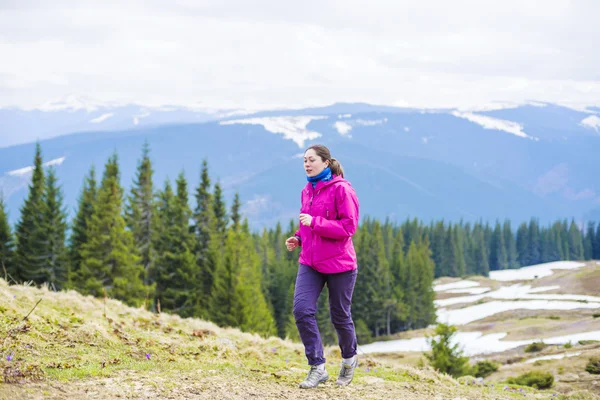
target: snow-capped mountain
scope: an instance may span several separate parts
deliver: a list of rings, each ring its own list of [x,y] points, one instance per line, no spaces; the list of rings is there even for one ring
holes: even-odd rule
[[[34,109],[26,110],[15,108],[0,108],[0,126],[2,130],[0,137],[0,148],[45,139],[76,132],[94,132],[132,129],[166,124],[197,123],[220,119],[237,114],[243,114],[245,111],[233,110],[217,110],[204,107],[193,107],[167,106],[155,107],[131,104],[109,104],[78,96],[71,95],[64,98],[49,102]]]
[[[2,140],[31,140],[40,127],[52,125],[54,138],[41,141],[45,162],[55,163],[68,206],[73,209],[85,175],[93,162],[100,171],[111,153],[117,149],[122,167],[122,182],[127,188],[132,181],[143,142],[149,141],[158,188],[167,177],[173,179],[183,168],[192,188],[198,185],[201,160],[208,158],[212,178],[221,180],[228,202],[238,190],[245,204],[245,213],[255,227],[297,217],[300,190],[305,183],[301,159],[304,148],[312,143],[325,143],[342,163],[349,179],[359,194],[362,215],[396,219],[415,217],[423,219],[465,220],[511,218],[515,223],[537,217],[544,221],[573,217],[581,221],[593,218],[600,220],[600,181],[596,178],[600,167],[600,109],[576,110],[556,105],[535,103],[476,110],[425,110],[342,103],[326,107],[297,110],[265,111],[248,115],[213,112],[198,113],[192,110],[142,110],[137,106],[82,106],[50,111],[0,110],[1,120],[26,121],[30,124],[14,124]],[[34,143],[0,148],[0,187],[8,198],[11,220],[15,221],[26,191],[29,167],[33,159]],[[71,128],[77,119],[83,128]]]

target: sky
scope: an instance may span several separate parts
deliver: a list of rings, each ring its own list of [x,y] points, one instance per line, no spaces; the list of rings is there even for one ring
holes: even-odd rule
[[[490,1],[472,0],[369,1],[305,0],[301,2],[282,0],[166,0],[96,0],[0,0],[0,107],[15,106],[31,109],[72,95],[102,103],[134,103],[151,106],[180,105],[197,108],[254,110],[325,105],[340,101],[429,108],[444,107],[471,108],[493,103],[539,101],[582,107],[600,105],[600,54],[598,50],[600,2],[593,0],[517,0]]]

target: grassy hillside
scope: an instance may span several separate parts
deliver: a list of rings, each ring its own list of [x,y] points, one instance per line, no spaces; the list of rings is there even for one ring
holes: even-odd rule
[[[469,379],[460,383],[427,367],[420,368],[380,361],[372,357],[361,356],[359,369],[352,385],[345,388],[337,388],[333,382],[341,360],[339,352],[335,347],[327,349],[328,369],[333,379],[318,389],[306,391],[296,387],[308,371],[301,344],[274,338],[265,339],[233,329],[222,329],[208,322],[164,314],[156,315],[142,309],[131,308],[111,299],[102,300],[82,296],[75,292],[55,292],[23,286],[10,286],[0,279],[0,383],[0,399],[62,399],[85,398],[104,399],[125,398],[264,399],[268,398],[295,399],[507,399],[528,397],[541,399],[567,398],[551,390],[545,391],[501,385],[478,385]]]

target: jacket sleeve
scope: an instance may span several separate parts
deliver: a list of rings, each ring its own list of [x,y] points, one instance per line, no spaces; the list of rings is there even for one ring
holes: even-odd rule
[[[359,203],[356,195],[353,189],[345,185],[341,185],[336,188],[335,200],[338,214],[337,220],[329,220],[320,216],[313,217],[311,225],[312,231],[319,236],[335,239],[341,239],[353,236],[357,228],[359,216]]]
[[[299,246],[303,245],[302,244],[302,241],[300,233],[300,228],[298,228],[294,235],[298,240],[299,242]],[[301,210],[302,208],[303,198],[303,194],[301,192]]]

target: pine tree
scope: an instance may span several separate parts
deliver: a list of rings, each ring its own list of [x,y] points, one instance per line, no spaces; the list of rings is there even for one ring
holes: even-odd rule
[[[227,232],[223,262],[218,264],[216,269],[213,274],[213,286],[210,291],[210,302],[209,300],[210,320],[220,326],[240,326],[242,312],[238,309],[241,305],[241,300],[236,292],[237,278],[240,273],[240,269],[242,261],[247,255],[240,254],[240,250],[241,246],[238,242],[240,235],[238,231],[232,229]]]
[[[534,265],[541,263],[541,254],[540,235],[539,222],[535,219],[531,219],[529,226],[529,239],[530,253],[530,257],[529,264]]]
[[[219,182],[216,182],[213,197],[213,205],[214,213],[216,221],[216,229],[219,234],[224,238],[226,230],[228,224],[228,220],[225,203],[224,203],[222,190],[221,186]]]
[[[465,244],[464,231],[459,226],[455,224],[452,232],[455,249],[456,260],[455,271],[456,276],[464,276],[466,272],[465,251]]]
[[[89,222],[87,233],[88,240],[83,246],[81,253],[82,259],[81,272],[82,292],[98,296],[106,294],[130,305],[138,306],[142,304],[145,298],[152,295],[153,287],[143,285],[144,271],[134,250],[134,243],[132,233],[126,230],[125,221],[122,215],[123,190],[119,183],[120,177],[117,154],[113,154],[107,162],[92,215]]]
[[[569,256],[569,260],[584,260],[584,249],[583,244],[582,237],[581,233],[574,220],[570,223],[568,234]]]
[[[435,297],[435,293],[433,289],[434,271],[435,267],[431,258],[431,253],[428,240],[425,237],[424,241],[420,242],[417,247],[419,258],[419,282],[418,293],[419,299],[416,325],[420,327],[424,328],[434,323],[436,319],[436,315],[434,303]]]
[[[34,164],[31,183],[29,187],[29,192],[24,204],[21,209],[20,219],[17,224],[16,231],[16,246],[15,263],[17,267],[13,278],[18,281],[32,281],[39,284],[43,282],[46,276],[44,253],[46,239],[44,230],[43,217],[45,214],[45,206],[43,198],[45,189],[45,180],[41,150],[41,146],[37,142],[35,153]]]
[[[88,241],[87,233],[88,229],[88,224],[91,218],[96,201],[97,196],[97,192],[95,172],[95,167],[92,166],[87,177],[85,179],[83,188],[79,198],[77,213],[72,225],[69,248],[69,270],[67,278],[67,287],[78,289],[82,284],[79,280],[81,269],[81,264],[82,260],[81,253],[83,245]]]
[[[238,229],[240,224],[241,218],[241,204],[239,194],[240,193],[236,192],[234,198],[231,210],[232,229]]]
[[[16,275],[16,266],[14,262],[14,241],[12,232],[8,220],[8,213],[7,213],[2,192],[0,192],[0,266],[1,268],[0,273],[2,278],[9,282],[13,280],[12,276]]]
[[[473,232],[474,241],[473,254],[473,258],[475,266],[475,273],[479,275],[485,276],[489,276],[489,269],[490,271],[487,249],[485,245],[484,233],[482,227],[477,227]]]
[[[593,247],[593,259],[598,260],[600,259],[600,222],[596,228],[596,232],[594,236]]]
[[[585,260],[591,260],[593,257],[593,243],[595,235],[594,223],[593,222],[589,222],[587,228],[587,230],[585,236],[583,246],[584,244],[584,256]]]
[[[54,169],[50,168],[47,175],[47,181],[43,198],[45,215],[43,217],[43,225],[46,239],[44,245],[44,261],[45,274],[44,281],[53,286],[58,291],[68,283],[68,273],[69,265],[68,254],[65,242],[67,225],[66,220],[66,212],[63,207],[63,195],[61,190],[57,183],[56,173]]]
[[[519,227],[517,231],[516,245],[518,257],[518,261],[521,266],[526,266],[531,265],[531,252],[529,240],[529,230],[527,225],[524,221]]]
[[[504,244],[506,249],[507,259],[507,268],[511,269],[515,269],[520,267],[515,237],[512,231],[510,220],[506,220],[503,225]]]
[[[125,219],[129,230],[132,234],[134,239],[135,247],[140,258],[140,262],[144,270],[144,280],[145,284],[150,284],[150,273],[156,254],[153,248],[154,236],[158,234],[155,230],[156,220],[156,215],[153,182],[153,173],[152,164],[149,155],[149,146],[146,140],[142,150],[142,156],[138,163],[136,175],[132,185],[130,194],[127,199],[127,203],[125,211]]]
[[[456,327],[443,324],[438,324],[435,331],[435,336],[428,336],[427,339],[431,348],[431,353],[426,353],[425,356],[430,362],[432,367],[442,373],[446,373],[456,378],[464,375],[467,371],[469,366],[468,364],[469,358],[464,356],[459,347],[459,343],[454,343],[453,338],[457,331]]]
[[[508,265],[507,258],[506,249],[504,241],[504,237],[501,226],[499,222],[497,222],[493,233],[493,237],[490,249],[490,258],[489,262],[490,270],[502,270],[507,269]]]
[[[196,205],[193,216],[194,222],[194,231],[196,239],[196,257],[199,274],[196,290],[198,294],[195,315],[199,317],[207,317],[210,313],[209,309],[211,306],[212,288],[216,286],[214,283],[214,274],[221,261],[220,255],[221,251],[221,243],[216,231],[216,221],[214,213],[212,196],[210,193],[210,180],[207,161],[204,159],[201,174],[201,181],[195,193]]]
[[[164,191],[160,194],[159,209],[160,222],[156,225],[160,227],[161,234],[159,239],[154,239],[153,246],[156,250],[158,255],[156,259],[156,282],[157,286],[156,297],[160,300],[161,308],[165,310],[170,310],[177,313],[183,317],[189,317],[194,315],[197,302],[196,298],[199,294],[195,291],[195,280],[199,275],[198,268],[194,251],[195,245],[193,232],[190,230],[189,223],[191,216],[191,210],[188,203],[188,190],[187,182],[182,171],[176,182],[177,192],[174,196],[169,180],[166,181]]]
[[[446,268],[447,266],[445,250],[445,239],[446,235],[445,232],[444,221],[443,220],[436,223],[434,228],[432,229],[431,240],[431,245],[433,257],[436,266],[435,277],[438,278],[444,276],[450,276],[450,271]]]

